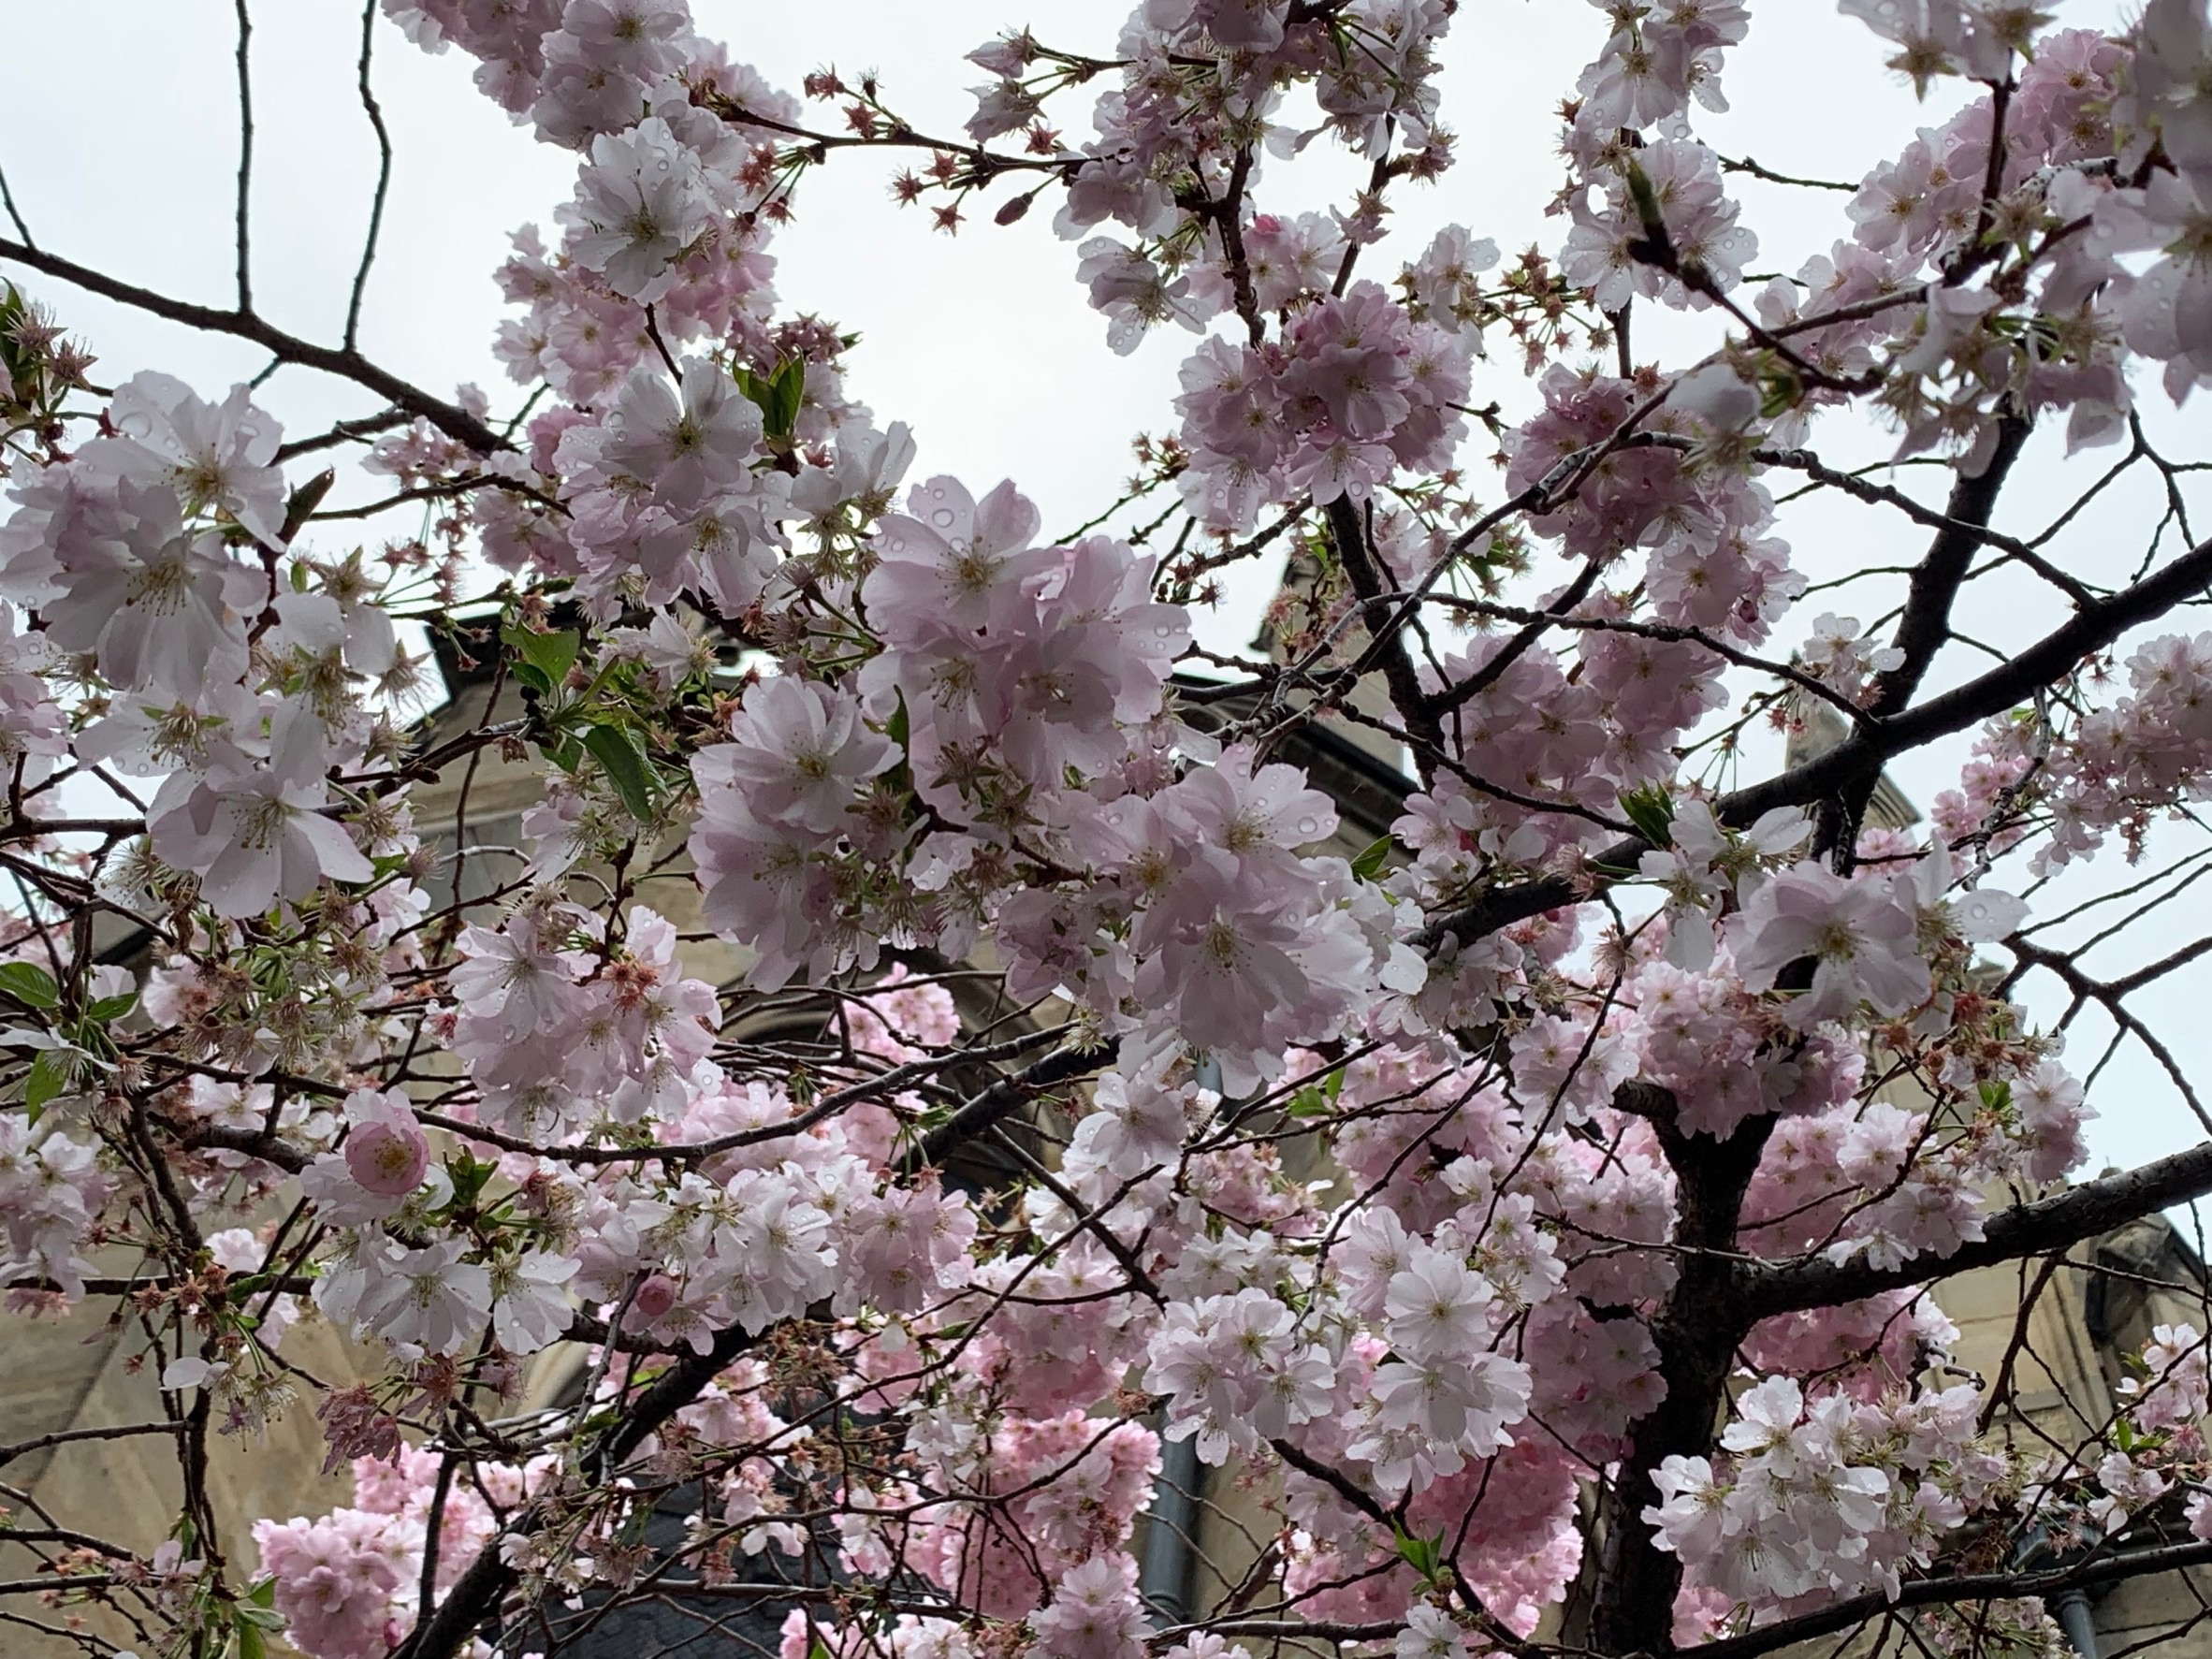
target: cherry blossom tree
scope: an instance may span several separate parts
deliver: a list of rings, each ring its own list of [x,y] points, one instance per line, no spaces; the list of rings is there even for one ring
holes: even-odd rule
[[[1948,1652],[2059,1651],[2049,1597],[2212,1559],[2205,1335],[2161,1324],[2106,1418],[2069,1442],[2018,1431],[2015,1375],[1960,1375],[1936,1294],[1957,1273],[2008,1263],[2039,1290],[2083,1240],[2212,1191],[2212,1145],[2082,1178],[2102,1060],[2064,1047],[2085,1008],[2199,1099],[2187,1056],[2128,1001],[2212,951],[2190,911],[2212,784],[2212,548],[2190,530],[2195,460],[2152,441],[2212,372],[2212,28],[2204,0],[2154,0],[2116,34],[2006,0],[1845,0],[1942,119],[1856,183],[1791,179],[1699,139],[1757,9],[1736,0],[1603,0],[1559,127],[1481,165],[1562,171],[1552,243],[1506,257],[1475,225],[1400,246],[1391,207],[1463,162],[1435,53],[1483,9],[1445,0],[1143,0],[1116,40],[1005,36],[968,54],[983,81],[965,133],[919,132],[873,78],[772,87],[670,0],[381,0],[363,37],[464,54],[517,136],[574,153],[576,188],[499,270],[513,400],[425,390],[358,349],[367,255],[336,347],[276,327],[254,304],[243,132],[234,302],[196,304],[78,264],[14,222],[0,327],[0,747],[7,766],[0,1257],[10,1326],[105,1302],[158,1383],[159,1414],[89,1432],[174,1446],[184,1501],[157,1550],[0,1488],[37,1573],[0,1586],[6,1619],[100,1653],[435,1659],[575,1652],[630,1606],[773,1619],[787,1659],[1223,1659],[1267,1651],[1753,1655],[1885,1620]],[[1182,391],[1090,527],[1055,542],[1016,482],[916,475],[913,432],[845,395],[854,342],[774,288],[773,238],[806,234],[808,175],[890,159],[899,237],[1051,215],[1112,353],[1186,330]],[[358,393],[358,415],[287,434],[254,393],[142,372],[109,387],[68,311],[86,293],[254,346]],[[1136,1554],[1168,1450],[1186,1444],[1262,1517],[1227,1595],[1172,1612],[1146,1601]],[[209,1446],[313,1415],[353,1502],[237,1533],[208,1493]],[[1404,767],[1397,822],[1363,852],[1301,761],[1325,735]],[[1229,658],[1193,645],[1192,619],[1239,564],[1288,566],[1264,651]],[[469,883],[470,779],[484,766],[538,769],[509,875]],[[1862,568],[1816,593],[1786,539],[1799,499],[1878,513]],[[1734,195],[1750,179],[1826,211],[1826,245],[1778,252]],[[1911,763],[1952,779],[1916,833],[1869,817],[1885,770]],[[314,1321],[361,1338],[362,1375],[321,1378],[284,1357],[286,1332]],[[1348,200],[1301,199],[1301,157],[1338,149],[1368,169]],[[2003,511],[2029,469],[2080,480],[2047,523]],[[434,718],[427,645],[491,690]],[[2088,508],[2147,480],[2151,511],[2122,542]],[[1823,458],[1829,436],[1873,427],[1894,468]],[[332,500],[340,453],[382,484],[366,506]],[[565,1364],[560,1404],[518,1403]]]

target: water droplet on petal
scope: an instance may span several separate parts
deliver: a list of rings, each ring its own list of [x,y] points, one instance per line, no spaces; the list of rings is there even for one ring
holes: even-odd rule
[[[940,507],[932,512],[932,522],[940,529],[948,528],[955,522],[956,515],[951,508]]]

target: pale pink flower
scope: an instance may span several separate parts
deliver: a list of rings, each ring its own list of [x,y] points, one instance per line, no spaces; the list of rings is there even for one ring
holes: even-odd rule
[[[356,1123],[343,1149],[347,1167],[364,1190],[381,1197],[403,1197],[420,1186],[430,1158],[428,1139],[397,1092],[377,1099],[377,1104]]]
[[[181,774],[165,792],[151,822],[154,850],[167,863],[199,875],[203,898],[221,915],[261,915],[278,899],[301,899],[326,877],[345,881],[368,881],[374,870],[342,826],[327,814],[328,753],[321,722],[308,705],[288,701],[272,717],[268,760],[255,762],[227,743],[217,744],[211,766],[196,782]]]
[[[1816,863],[1805,862],[1782,870],[1759,886],[1727,925],[1735,959],[1745,984],[1753,990],[1771,990],[1790,965],[1808,960],[1814,965],[1810,986],[1790,999],[1783,1016],[1798,1029],[1851,1015],[1862,1001],[1886,1016],[1902,1013],[1927,997],[1930,985],[1928,966],[1917,953],[1917,920],[1913,910],[1885,885],[1847,880]]]
[[[623,134],[603,134],[592,140],[589,163],[580,174],[575,202],[561,211],[562,221],[574,226],[573,252],[581,265],[603,273],[614,292],[643,305],[663,298],[677,279],[673,263],[705,233],[713,218],[713,204],[695,153],[677,139],[664,120],[652,116]]]

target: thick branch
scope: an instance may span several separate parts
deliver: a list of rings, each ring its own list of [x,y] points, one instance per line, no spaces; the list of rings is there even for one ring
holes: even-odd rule
[[[84,290],[188,327],[246,340],[269,350],[279,360],[328,373],[373,391],[396,407],[425,419],[445,434],[479,453],[513,447],[477,417],[395,376],[355,350],[318,346],[274,327],[250,311],[217,309],[165,297],[22,243],[0,239],[0,257],[60,279]]]
[[[1740,1637],[1703,1643],[1691,1650],[1701,1659],[1752,1659],[1803,1640],[1849,1630],[1888,1613],[1923,1606],[2049,1596],[2067,1589],[2084,1589],[2212,1563],[2212,1542],[2192,1539],[2189,1542],[2093,1557],[2071,1565],[2036,1571],[1997,1572],[1927,1579],[1906,1582],[1895,1599],[1877,1592],[1846,1599],[1810,1614],[1779,1622]]]
[[[1761,1319],[1794,1311],[1849,1302],[1889,1290],[2035,1255],[2062,1250],[2139,1218],[2212,1192],[2212,1142],[2145,1165],[2084,1184],[2057,1195],[1996,1213],[1985,1222],[1985,1236],[1939,1259],[1921,1257],[1884,1269],[1860,1259],[1839,1263],[1816,1257],[1774,1265],[1754,1264],[1743,1267],[1737,1294],[1749,1319]]]
[[[1403,720],[1427,781],[1433,756],[1448,752],[1439,722],[1420,684],[1404,638],[1404,613],[1377,624],[1371,609],[1361,613],[1374,634],[1373,642],[1394,706]],[[1365,603],[1384,597],[1383,578],[1370,551],[1358,506],[1342,495],[1326,506],[1325,516],[1337,554],[1357,596]]]
[[[1658,1405],[1635,1422],[1629,1454],[1601,1494],[1595,1550],[1590,1642],[1602,1654],[1657,1652],[1666,1650],[1682,1575],[1680,1557],[1658,1549],[1641,1513],[1663,1498],[1652,1477],[1668,1455],[1706,1449],[1724,1404],[1736,1350],[1750,1323],[1738,1294],[1735,1246],[1743,1201],[1776,1120],[1765,1114],[1750,1118],[1724,1141],[1681,1133],[1668,1110],[1651,1116],[1679,1188],[1676,1241],[1684,1250],[1675,1283],[1650,1326],[1666,1390]]]
[[[1876,721],[1825,753],[1772,779],[1720,797],[1715,810],[1725,822],[1743,827],[1772,808],[1803,805],[1831,796],[1866,770],[1876,777],[1888,759],[2016,706],[2042,686],[2062,679],[2088,656],[2108,647],[2131,630],[2203,593],[2212,582],[2212,541],[2200,545],[2141,582],[2081,609],[2059,627],[1990,671],[1940,696]],[[1589,890],[1554,876],[1502,888],[1435,920],[1412,942],[1432,951],[1447,935],[1469,941],[1543,912],[1587,899]],[[1611,868],[1633,868],[1650,844],[1636,838],[1626,838],[1593,855],[1591,863]]]
[[[1111,1052],[1069,1045],[1053,1052],[1024,1070],[994,1082],[963,1103],[945,1122],[927,1133],[908,1161],[910,1168],[920,1169],[941,1163],[951,1153],[986,1132],[1051,1086],[1072,1080],[1111,1062]]]
[[[1956,478],[1943,516],[1945,522],[1909,579],[1908,594],[1893,642],[1902,660],[1874,680],[1872,702],[1876,708],[1906,708],[1943,645],[1951,638],[1951,608],[1980,546],[2004,484],[2032,428],[2028,420],[2007,414],[1999,418],[1995,450],[1980,473]],[[1838,853],[1847,866],[1866,807],[1880,780],[1881,762],[1862,763],[1824,810],[1820,845]]]

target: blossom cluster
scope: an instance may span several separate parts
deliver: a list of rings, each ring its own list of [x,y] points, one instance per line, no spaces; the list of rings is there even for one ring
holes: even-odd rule
[[[1182,368],[1182,441],[1192,456],[1183,488],[1186,501],[1204,524],[1222,530],[1248,530],[1263,506],[1305,498],[1321,507],[1339,500],[1363,504],[1401,469],[1429,473],[1448,467],[1466,427],[1458,412],[1469,393],[1469,345],[1439,323],[1413,321],[1378,284],[1363,281],[1303,306],[1281,341],[1252,346],[1210,340]]]
[[[1433,1659],[1502,1648],[1637,1550],[1684,1640],[1945,1573],[2011,1523],[2087,1543],[2176,1516],[2212,1537],[2205,1341],[2161,1321],[2099,1427],[2047,1459],[2003,1441],[1926,1285],[1996,1246],[2060,1259],[2049,1193],[2088,1160],[2089,1092],[2013,985],[2056,954],[2013,888],[2180,820],[2212,790],[2212,641],[2156,621],[2204,577],[2070,570],[2071,544],[1996,531],[1989,497],[2042,431],[2151,456],[2135,401],[2212,379],[2212,27],[2199,0],[2161,0],[2109,35],[1990,0],[1845,0],[1915,81],[1975,87],[1838,198],[1845,234],[1758,292],[1737,163],[1697,136],[1751,28],[1738,0],[1601,3],[1564,120],[1557,246],[1510,259],[1462,225],[1375,281],[1394,190],[1438,178],[1458,153],[1439,93],[1449,0],[1142,0],[1108,57],[995,40],[967,144],[923,138],[875,78],[808,77],[840,135],[697,33],[685,0],[385,0],[412,40],[475,58],[480,89],[577,169],[573,196],[501,267],[500,358],[531,400],[502,425],[483,392],[393,395],[389,413],[291,440],[245,385],[215,400],[153,371],[99,390],[43,310],[0,294],[0,852],[22,900],[0,923],[0,1285],[24,1315],[120,1294],[115,1340],[186,1453],[261,1433],[309,1388],[349,1504],[253,1528],[264,1585],[229,1585],[198,1485],[163,1553],[47,1551],[57,1595],[139,1585],[195,1652],[283,1623],[311,1659],[377,1659],[450,1596],[483,1633],[674,1581],[774,1608],[787,1659],[1139,1659],[1162,1638],[1137,1560],[1170,1455],[1259,1513],[1237,1601]],[[768,245],[835,151],[927,150],[899,197],[1019,185],[1003,225],[1043,194],[1116,353],[1171,322],[1191,333],[1172,437],[1146,438],[1121,505],[1056,543],[1029,498],[915,468],[919,441],[846,395],[849,334],[783,306]],[[1897,510],[1938,538],[1895,611],[1810,597],[1783,531],[1800,486]],[[2001,571],[2071,602],[2062,630],[1927,699],[1966,579]],[[418,532],[347,551],[302,458],[355,443],[390,508],[433,503]],[[1924,830],[1867,815],[1914,722],[1981,735]],[[1288,553],[1265,646],[1232,662],[1192,643],[1223,571]],[[1855,406],[1952,487],[1944,509],[1805,447]],[[1272,211],[1278,165],[1326,139],[1371,182],[1331,210]],[[424,718],[418,630],[488,697]],[[322,1323],[357,1343],[358,1376],[319,1379],[293,1333]],[[1528,396],[1477,386],[1501,327],[1533,368]],[[1171,1638],[1174,1659],[1236,1659],[1205,1608]],[[1093,87],[1088,136],[1061,139],[1050,100]],[[1678,323],[1707,343],[1672,367],[1637,358]],[[1491,483],[1461,453],[1477,421],[1496,443]],[[1754,782],[1763,729],[1793,753]],[[2175,520],[2190,473],[2158,458]]]
[[[2005,1460],[1977,1445],[1978,1400],[1972,1387],[1959,1386],[1908,1402],[1856,1404],[1838,1393],[1808,1400],[1797,1381],[1776,1376],[1739,1395],[1721,1446],[1734,1456],[1723,1477],[1703,1458],[1669,1457],[1654,1477],[1666,1501],[1646,1512],[1663,1547],[1681,1559],[1695,1582],[1717,1590],[1730,1601],[1773,1600],[1787,1604],[1820,1590],[1841,1594],[1885,1586],[1893,1596],[1907,1564],[1925,1564],[1943,1535],[1957,1528],[1972,1506],[2006,1473]]]

